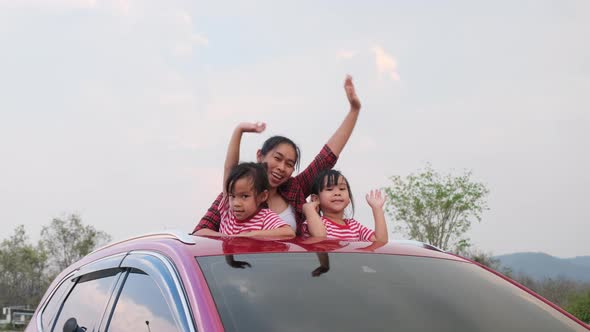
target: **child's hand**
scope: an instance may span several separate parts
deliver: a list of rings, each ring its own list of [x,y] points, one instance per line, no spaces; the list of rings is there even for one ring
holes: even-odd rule
[[[307,211],[314,211],[317,213],[319,213],[319,209],[320,203],[318,198],[313,195],[312,196],[310,202],[305,203],[302,208],[304,212]]]
[[[384,195],[382,195],[381,191],[376,189],[377,190],[371,190],[366,196],[367,203],[369,204],[372,209],[382,209],[384,205],[385,201],[385,199]]]
[[[347,97],[351,106],[351,110],[359,111],[361,107],[361,104],[359,99],[356,93],[354,85],[352,81],[352,77],[349,75],[347,75],[344,86]]]
[[[238,128],[243,132],[249,132],[260,133],[264,131],[267,125],[263,122],[249,123],[251,122],[243,122],[238,125]]]

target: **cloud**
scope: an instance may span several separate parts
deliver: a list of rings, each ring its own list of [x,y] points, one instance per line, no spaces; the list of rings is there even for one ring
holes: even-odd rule
[[[207,37],[199,33],[193,32],[193,21],[191,15],[185,11],[178,11],[172,15],[173,21],[178,31],[178,39],[173,48],[173,54],[179,56],[188,56],[192,54],[194,47],[203,47],[208,45],[209,41]]]
[[[356,148],[360,149],[362,151],[374,151],[378,148],[379,144],[378,144],[376,139],[370,136],[368,136],[362,135],[364,136],[359,136],[353,143],[352,145]]]
[[[12,7],[54,7],[77,8],[92,8],[96,7],[98,0],[53,0],[49,1],[45,0],[23,0],[19,1],[9,0],[0,0],[0,5]]]
[[[400,79],[399,75],[397,71],[397,63],[393,56],[389,54],[380,46],[376,46],[372,48],[372,51],[375,55],[376,66],[379,73],[384,74],[388,76],[395,81]]]
[[[345,50],[341,50],[337,52],[337,58],[340,59],[350,59],[356,56],[358,52],[357,51]]]
[[[173,49],[173,54],[177,56],[187,56],[192,54],[194,47],[207,46],[208,44],[208,39],[204,36],[198,34],[194,34],[184,40],[177,42]]]

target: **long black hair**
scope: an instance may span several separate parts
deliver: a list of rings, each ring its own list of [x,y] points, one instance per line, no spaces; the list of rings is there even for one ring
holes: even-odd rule
[[[340,171],[334,170],[322,170],[316,177],[312,185],[311,190],[311,194],[317,195],[326,188],[333,187],[337,185],[341,176],[345,181],[351,203],[352,209],[352,213],[354,216],[354,204],[353,195],[348,180],[342,175]]]

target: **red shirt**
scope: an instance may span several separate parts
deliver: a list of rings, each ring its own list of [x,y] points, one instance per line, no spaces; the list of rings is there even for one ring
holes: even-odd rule
[[[246,220],[239,221],[229,207],[229,200],[226,195],[221,202],[220,209],[221,219],[219,231],[220,233],[228,235],[234,235],[251,231],[260,230],[270,230],[285,226],[288,226],[276,213],[269,209],[260,209],[257,213]]]
[[[345,226],[338,224],[331,220],[327,218],[322,216],[322,220],[326,228],[327,236],[328,239],[335,239],[357,241],[371,241],[371,237],[376,233],[374,231],[361,224],[354,219],[344,219]],[[308,233],[307,221],[305,221],[302,226],[304,232]]]
[[[296,176],[289,179],[278,188],[278,192],[295,210],[295,215],[298,226],[297,233],[300,234],[300,226],[305,219],[302,208],[303,205],[306,201],[306,197],[310,195],[313,182],[318,173],[324,170],[332,169],[336,163],[338,158],[326,144],[319,153],[305,170]],[[223,194],[219,194],[206,213],[201,219],[198,225],[195,226],[193,233],[201,229],[205,228],[217,231],[219,230],[221,217],[219,207]]]

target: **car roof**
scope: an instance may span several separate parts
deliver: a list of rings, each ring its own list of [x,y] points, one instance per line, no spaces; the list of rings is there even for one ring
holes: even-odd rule
[[[307,237],[299,237],[288,239],[284,239],[232,237],[207,237],[190,235],[185,232],[169,230],[165,231],[140,235],[108,245],[93,252],[90,256],[102,256],[128,250],[146,250],[155,249],[164,245],[172,250],[197,257],[232,254],[290,253],[319,252],[373,253],[382,254],[405,255],[447,259],[467,262],[469,261],[460,257],[419,241],[405,240],[394,240],[387,243],[335,240]]]

